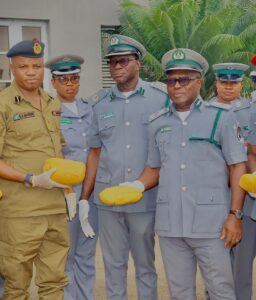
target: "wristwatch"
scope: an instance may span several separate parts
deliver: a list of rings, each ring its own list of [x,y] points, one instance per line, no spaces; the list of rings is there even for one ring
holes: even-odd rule
[[[29,174],[31,173],[27,174],[26,175],[24,179],[24,182],[25,186],[31,187],[29,186],[31,186],[30,179],[33,175],[34,174]]]
[[[242,210],[231,210],[230,209],[229,214],[231,214],[235,215],[238,219],[242,219],[244,215],[244,214]]]

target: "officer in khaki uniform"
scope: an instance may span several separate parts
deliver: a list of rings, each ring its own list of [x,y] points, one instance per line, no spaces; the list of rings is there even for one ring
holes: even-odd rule
[[[16,299],[23,300],[29,299],[28,290],[32,276],[33,262],[36,268],[36,275],[35,280],[38,287],[39,299],[50,300],[62,300],[64,287],[68,281],[64,271],[69,245],[69,237],[63,188],[66,187],[53,181],[50,177],[54,169],[42,173],[42,166],[47,158],[62,156],[61,150],[63,141],[60,131],[60,103],[45,92],[40,88],[43,80],[44,69],[43,54],[44,45],[36,39],[22,41],[11,48],[7,54],[11,59],[10,68],[14,76],[14,80],[11,85],[0,93],[0,183],[4,196],[0,202],[0,272],[5,278],[3,300],[10,300]]]
[[[211,299],[218,300],[228,299],[232,300],[236,299],[232,274],[229,249],[241,239],[241,209],[243,204],[244,192],[239,186],[239,178],[245,171],[246,154],[238,134],[240,130],[233,112],[221,104],[214,102],[205,104],[200,96],[200,90],[202,83],[202,75],[208,70],[208,62],[198,53],[189,49],[174,49],[169,51],[163,56],[162,63],[167,76],[167,87],[169,95],[173,102],[169,107],[156,112],[150,117],[149,132],[149,149],[147,166],[139,179],[146,189],[150,188],[159,181],[156,212],[156,223],[155,228],[159,238],[162,256],[172,299],[179,300],[196,300],[195,276],[198,263]],[[228,182],[230,172],[231,196]]]
[[[146,192],[142,200],[138,203],[121,206],[106,206],[99,199],[98,195],[104,188],[137,178],[146,164],[148,146],[147,131],[148,118],[155,111],[164,106],[167,97],[166,89],[162,90],[162,86],[144,81],[139,78],[140,61],[145,53],[145,49],[140,43],[129,37],[121,35],[112,35],[107,42],[106,53],[109,61],[111,76],[117,83],[108,90],[103,90],[96,94],[92,99],[95,103],[93,107],[94,114],[89,141],[90,150],[87,161],[87,174],[84,184],[81,199],[88,199],[94,185],[94,201],[98,207],[99,225],[99,235],[104,261],[107,292],[107,300],[127,300],[127,276],[128,260],[130,251],[134,261],[138,294],[138,300],[157,300],[157,277],[154,264],[154,224],[156,188]]]

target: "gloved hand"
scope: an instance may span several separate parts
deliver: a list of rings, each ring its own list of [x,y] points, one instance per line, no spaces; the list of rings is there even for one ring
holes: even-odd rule
[[[56,171],[56,168],[53,168],[48,171],[42,173],[38,175],[33,175],[32,178],[32,186],[34,187],[38,187],[47,189],[58,188],[68,188],[68,186],[61,184],[60,184],[56,182],[51,179],[51,175]]]
[[[132,182],[124,182],[119,184],[119,186],[129,186],[133,187],[137,189],[143,193],[145,191],[145,187],[141,181],[137,180],[136,180]]]
[[[72,192],[67,193],[66,191],[65,193],[65,197],[67,205],[69,218],[70,221],[75,217],[76,213],[77,202],[76,199],[76,193]]]
[[[79,202],[79,218],[84,235],[87,237],[93,238],[95,235],[94,231],[91,226],[88,220],[89,209],[90,209],[89,205],[88,200],[82,199]]]

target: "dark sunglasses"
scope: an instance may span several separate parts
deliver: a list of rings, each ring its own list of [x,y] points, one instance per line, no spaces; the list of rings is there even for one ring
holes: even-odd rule
[[[185,77],[169,78],[168,78],[166,82],[168,86],[171,86],[172,87],[176,85],[176,82],[178,82],[180,86],[187,86],[191,81],[196,80],[201,78],[197,77],[193,77],[183,76]]]
[[[80,77],[79,75],[68,75],[70,76],[65,75],[61,75],[59,76],[55,76],[52,78],[58,80],[60,84],[65,85],[70,81],[72,84],[76,84],[79,83]]]
[[[116,67],[117,63],[118,64],[122,67],[126,67],[129,63],[131,61],[133,61],[137,59],[135,58],[130,58],[126,57],[128,58],[112,58],[107,61],[107,63],[111,66]]]

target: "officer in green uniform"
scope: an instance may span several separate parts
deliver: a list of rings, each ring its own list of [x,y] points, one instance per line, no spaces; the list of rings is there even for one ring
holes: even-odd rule
[[[53,181],[50,177],[55,170],[54,168],[46,172],[41,171],[46,158],[62,156],[61,150],[63,141],[60,131],[60,103],[45,92],[40,88],[43,81],[44,69],[43,53],[44,45],[36,39],[22,41],[11,48],[7,54],[11,61],[10,68],[14,77],[12,84],[0,93],[0,186],[5,195],[0,202],[0,272],[5,279],[4,288],[4,300],[10,300],[17,299],[24,300],[29,298],[28,290],[32,276],[33,262],[36,268],[36,275],[35,280],[38,287],[39,299],[50,300],[62,300],[64,287],[68,281],[64,271],[69,245],[69,236],[63,188],[66,187]]]

